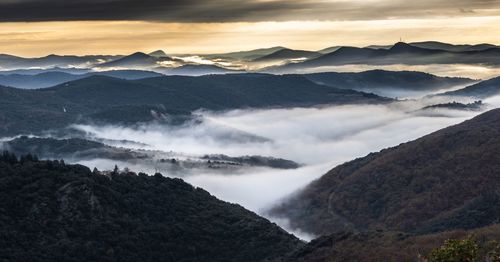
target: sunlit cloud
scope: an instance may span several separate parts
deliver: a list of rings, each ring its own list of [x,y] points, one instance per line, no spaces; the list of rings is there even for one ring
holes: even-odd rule
[[[4,53],[8,53],[27,56],[42,56],[50,53],[67,54],[126,54],[138,51],[152,51],[163,48],[168,54],[192,54],[217,53],[275,46],[285,46],[296,49],[317,50],[336,45],[364,46],[374,44],[391,44],[402,38],[406,42],[417,41],[434,40],[455,43],[481,43],[485,42],[500,44],[500,17],[491,16],[487,17],[463,17],[419,19],[341,21],[310,21],[214,23],[174,23],[131,21],[44,22],[36,23],[0,23],[0,50]]]

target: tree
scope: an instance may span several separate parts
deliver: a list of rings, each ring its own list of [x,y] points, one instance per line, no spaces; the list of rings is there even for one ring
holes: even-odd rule
[[[479,261],[478,255],[479,253],[479,247],[475,241],[469,236],[468,238],[461,240],[453,239],[449,239],[444,242],[444,245],[432,251],[429,256],[429,262],[474,262]]]

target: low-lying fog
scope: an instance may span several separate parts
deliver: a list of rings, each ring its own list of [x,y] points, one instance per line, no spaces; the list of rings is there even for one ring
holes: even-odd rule
[[[239,204],[257,213],[264,214],[265,210],[284,197],[312,181],[339,164],[381,149],[412,140],[437,130],[464,121],[481,112],[444,110],[418,111],[424,104],[410,101],[384,105],[366,105],[336,106],[320,108],[300,108],[257,110],[236,110],[223,113],[199,112],[205,120],[200,124],[191,124],[178,127],[169,127],[158,125],[151,125],[136,127],[102,126],[75,126],[75,128],[85,131],[93,138],[135,141],[139,144],[114,142],[115,146],[171,151],[188,155],[223,154],[232,156],[253,155],[271,156],[293,160],[303,165],[300,169],[284,170],[265,168],[250,168],[238,174],[230,175],[207,171],[181,176],[187,182],[203,188],[223,200]],[[109,170],[113,168],[115,161],[97,160],[79,162],[91,167],[96,166],[100,169]],[[154,167],[121,163],[117,163],[122,168],[126,166],[135,171],[155,172]],[[311,236],[297,234],[307,240]],[[276,221],[282,225],[286,226],[286,221]]]
[[[430,73],[438,76],[459,77],[465,77],[473,79],[481,79],[486,80],[500,75],[500,68],[485,65],[459,64],[438,64],[416,65],[395,64],[391,65],[376,65],[356,64],[353,65],[327,66],[296,70],[288,73],[300,73],[298,74],[306,73],[329,72],[360,72],[370,70],[378,69],[392,71],[416,71]]]

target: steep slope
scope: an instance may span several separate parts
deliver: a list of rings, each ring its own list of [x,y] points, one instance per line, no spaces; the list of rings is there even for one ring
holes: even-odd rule
[[[460,124],[446,128],[416,140],[363,157],[336,167],[295,195],[271,211],[273,215],[290,219],[291,226],[319,235],[346,230],[372,230],[377,229],[413,232],[434,232],[456,228],[474,228],[484,226],[497,222],[500,218],[500,175],[498,171],[500,167],[500,109],[495,109]]]
[[[34,90],[27,90],[0,86],[0,136],[13,135],[17,135],[20,133],[29,133],[36,130],[46,130],[63,126],[68,124],[77,120],[78,115],[64,112],[65,106],[77,108],[84,110],[63,98],[57,97],[50,93],[38,92]]]
[[[480,248],[478,254],[481,261],[495,261],[486,259],[492,257],[489,253],[500,246],[494,242],[500,240],[500,225],[497,224],[487,227],[471,230],[457,230],[425,235],[413,235],[401,232],[374,232],[352,233],[339,233],[321,237],[312,241],[305,246],[286,258],[287,262],[322,262],[327,261],[331,262],[356,261],[373,262],[378,261],[391,262],[414,261],[423,262],[432,250],[441,246],[443,242],[449,239],[464,239],[472,236]]]
[[[474,80],[465,78],[442,77],[420,72],[372,70],[358,73],[334,73],[336,72],[308,74],[305,77],[319,84],[323,84],[339,88],[358,90],[359,91],[372,92],[381,89],[398,89],[416,91],[433,90],[437,90],[450,87],[474,82]]]
[[[37,161],[30,157],[25,157],[18,161],[13,156],[4,153],[0,160],[0,200],[0,258],[15,261],[203,261],[271,261],[303,245],[300,241],[277,226],[238,205],[226,203],[217,199],[202,189],[193,187],[179,179],[166,178],[157,173],[153,178],[144,174],[122,173],[100,174],[82,166],[67,165],[57,161]]]
[[[457,96],[470,97],[482,99],[486,98],[500,94],[500,77],[499,77],[488,80],[479,83],[454,91],[446,92],[439,95],[446,96]]]

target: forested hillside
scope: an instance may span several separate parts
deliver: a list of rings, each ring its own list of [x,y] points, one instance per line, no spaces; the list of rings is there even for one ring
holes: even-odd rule
[[[277,226],[238,205],[226,203],[217,199],[202,189],[193,187],[179,179],[170,179],[158,174],[151,176],[126,172],[101,173],[97,171],[91,172],[87,167],[76,165],[67,165],[60,161],[40,161],[30,155],[19,158],[5,152],[0,158],[0,252],[0,258],[6,261],[215,261],[272,261],[300,247],[303,243]]]

